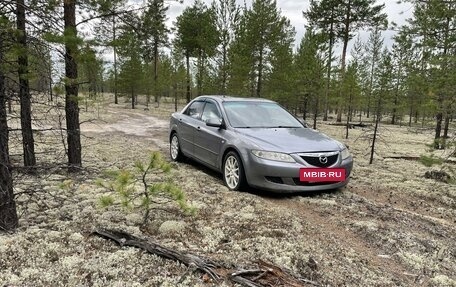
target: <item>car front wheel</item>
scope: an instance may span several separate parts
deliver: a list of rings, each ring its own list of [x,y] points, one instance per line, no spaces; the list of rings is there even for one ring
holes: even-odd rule
[[[245,177],[241,160],[236,152],[231,151],[227,153],[224,159],[223,170],[223,178],[226,185],[230,190],[240,190],[243,186],[245,182]]]
[[[174,133],[171,138],[170,143],[170,156],[173,161],[178,161],[182,159],[182,153],[180,147],[179,139],[176,133]]]

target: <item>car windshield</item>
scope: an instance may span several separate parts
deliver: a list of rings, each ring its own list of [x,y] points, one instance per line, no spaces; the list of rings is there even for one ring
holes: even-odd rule
[[[253,101],[233,101],[223,103],[227,116],[228,120],[232,127],[237,128],[303,128],[302,124],[288,112],[279,105],[273,102]]]

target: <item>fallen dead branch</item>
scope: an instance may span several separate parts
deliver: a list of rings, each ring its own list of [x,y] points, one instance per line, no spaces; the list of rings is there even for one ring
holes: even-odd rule
[[[418,161],[422,158],[418,156],[386,156],[388,157],[384,157],[384,159],[400,159],[414,161]],[[456,160],[448,159],[443,159],[444,164],[445,163],[449,163],[456,164]]]
[[[358,123],[349,123],[348,125],[349,129],[354,129],[356,127],[362,127],[360,128],[371,127],[372,125],[373,124]],[[346,127],[347,125],[347,123],[329,123],[329,125],[336,126],[342,126]]]
[[[210,260],[187,253],[182,253],[139,238],[124,232],[120,231],[105,229],[98,229],[93,232],[93,234],[115,241],[118,245],[123,246],[137,247],[150,253],[164,258],[183,263],[187,266],[191,266],[207,274],[213,279],[218,280],[220,276],[215,272],[216,268],[220,268],[220,265]]]
[[[449,174],[442,170],[438,171],[432,170],[434,171],[426,171],[424,177],[430,179],[434,179],[434,180],[442,182],[447,183],[451,180],[451,176]]]
[[[216,262],[210,259],[199,256],[189,253],[181,252],[159,245],[148,240],[139,238],[127,233],[120,231],[100,228],[92,232],[92,234],[103,238],[112,240],[121,246],[137,247],[150,253],[161,257],[185,264],[187,266],[192,267],[206,274],[215,281],[228,280],[248,287],[285,286],[294,287],[321,286],[318,282],[313,281],[294,275],[288,270],[262,260],[258,260],[255,267],[251,269],[247,269],[228,267],[224,264]]]

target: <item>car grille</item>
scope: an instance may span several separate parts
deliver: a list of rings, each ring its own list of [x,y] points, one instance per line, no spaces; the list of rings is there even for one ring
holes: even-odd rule
[[[325,161],[320,161],[320,156],[301,155],[301,158],[309,164],[313,166],[320,167],[329,167],[335,164],[337,161],[339,155],[338,156],[338,153],[334,154],[326,156],[327,160]]]

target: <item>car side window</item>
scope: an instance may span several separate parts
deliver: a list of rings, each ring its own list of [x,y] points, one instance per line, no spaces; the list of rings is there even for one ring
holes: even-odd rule
[[[204,102],[202,101],[197,101],[195,102],[194,102],[188,107],[184,113],[185,114],[193,118],[198,119],[199,119],[202,113],[203,105],[204,107]]]
[[[222,119],[219,111],[215,103],[208,101],[204,107],[204,108],[201,119],[205,122],[206,122],[209,120],[214,120],[220,122],[222,121]]]

